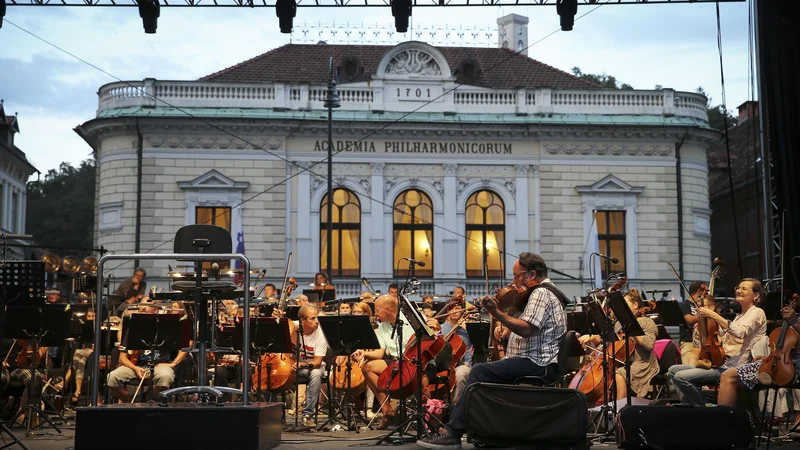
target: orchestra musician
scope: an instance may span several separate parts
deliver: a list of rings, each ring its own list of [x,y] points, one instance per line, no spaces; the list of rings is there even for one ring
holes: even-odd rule
[[[325,273],[320,272],[315,274],[315,280],[312,289],[316,290],[335,289],[333,285],[329,283],[329,279]]]
[[[755,305],[763,297],[763,289],[760,281],[750,278],[745,278],[735,287],[735,301],[741,305],[741,312],[730,322],[711,309],[704,307],[698,309],[699,318],[711,318],[718,324],[720,331],[719,336],[727,358],[722,366],[706,369],[688,365],[675,365],[669,369],[669,373],[675,386],[679,393],[682,402],[702,406],[706,403],[699,386],[718,383],[724,371],[742,366],[750,361],[751,349],[755,339],[766,335],[766,317],[764,311]],[[726,377],[726,384],[737,384],[739,372],[735,370]],[[727,400],[723,395],[721,384],[719,395],[720,401]],[[726,393],[727,396],[735,386],[728,386]]]
[[[309,304],[309,300],[307,296],[302,294],[298,294],[294,299],[294,301],[296,305],[301,307],[305,306]]]
[[[387,395],[378,385],[378,378],[388,364],[391,359],[401,357],[410,338],[414,336],[414,331],[405,315],[400,313],[403,322],[402,331],[403,342],[398,346],[399,332],[392,338],[392,333],[398,314],[399,304],[396,297],[388,294],[378,297],[375,303],[375,317],[381,322],[376,331],[380,349],[366,351],[361,349],[355,351],[351,356],[359,363],[364,362],[363,369],[366,383],[381,406],[383,415],[382,421],[377,429],[385,429],[397,421],[397,416],[388,401],[386,401]]]
[[[697,362],[697,354],[693,350],[693,326],[699,322],[699,318],[694,310],[696,306],[690,301],[677,302],[687,326],[679,325],[679,338],[682,364],[693,365]],[[699,304],[704,297],[705,291],[709,288],[703,281],[693,281],[689,287],[689,295]]]
[[[88,346],[84,348],[78,348],[73,353],[72,363],[65,374],[65,386],[69,383],[70,379],[74,376],[75,380],[75,389],[70,399],[70,403],[75,404],[78,402],[81,396],[82,386],[88,359],[93,353],[93,346]],[[92,309],[86,312],[86,321],[95,321],[95,313]]]
[[[354,315],[363,315],[369,317],[371,323],[373,321],[373,317],[372,310],[367,303],[362,301],[357,303],[353,304],[351,314]],[[368,389],[366,391],[366,403],[367,419],[371,420],[375,415],[372,409],[374,402],[374,394],[372,390]]]
[[[116,310],[114,315],[118,317],[123,317],[126,311],[129,307],[139,303],[139,292],[135,289],[131,289],[126,292],[124,297],[124,301],[120,303]]]
[[[33,371],[33,392],[29,391],[32,373],[29,366],[30,362],[31,352],[26,350],[29,342],[21,340],[3,339],[3,349],[8,349],[2,364],[2,372],[0,372],[0,393],[9,385],[10,381],[16,381],[24,385],[24,390],[21,397],[16,423],[23,426],[25,420],[24,407],[29,403],[38,405],[44,382],[42,375],[39,371]],[[37,361],[40,361],[46,355],[46,347],[39,348]],[[33,417],[33,426],[38,425],[38,417]]]
[[[295,346],[300,345],[300,356],[296,368],[298,377],[306,377],[308,381],[306,389],[306,399],[305,406],[302,412],[302,422],[304,426],[316,426],[313,417],[316,406],[319,400],[322,378],[325,372],[325,364],[323,360],[327,352],[328,344],[320,327],[318,319],[319,310],[310,304],[300,308],[298,313],[301,329],[300,337],[301,343],[297,343],[298,335],[292,332],[292,341]]]
[[[472,358],[474,351],[474,347],[471,342],[464,323],[456,329],[455,334],[460,337],[466,347],[466,352],[455,368],[455,378],[456,382],[453,390],[452,403],[456,405],[464,391],[466,381],[472,366]],[[446,317],[446,319],[441,325],[441,330],[444,335],[448,335],[461,319],[466,311],[464,307],[465,302],[461,301],[458,306],[454,307]]]
[[[392,296],[396,299],[398,298],[398,294],[399,286],[395,283],[393,283],[388,286],[388,295]]]
[[[720,381],[718,399],[718,404],[735,407],[739,390],[753,389],[759,381],[759,370],[763,362],[762,358],[752,362],[728,369],[721,374]],[[782,318],[796,331],[800,334],[800,323],[796,310],[791,306],[786,306],[781,309]],[[795,368],[795,377],[797,377],[800,370],[800,353],[795,348],[791,353],[791,360]],[[795,425],[800,421],[800,414],[796,420]]]
[[[139,380],[150,376],[147,366],[148,362],[152,361],[156,363],[153,373],[153,394],[154,398],[161,392],[169,388],[175,379],[175,368],[188,354],[180,350],[173,359],[170,351],[162,353],[156,349],[155,354],[148,350],[134,352],[127,350],[129,332],[125,328],[125,321],[123,320],[121,327],[122,338],[119,347],[119,366],[107,375],[107,385],[116,398],[123,403],[131,403],[131,397],[126,388],[126,384],[134,380]],[[154,303],[140,303],[141,311],[151,314],[157,313],[157,309]],[[133,354],[137,356],[135,360],[130,359]]]
[[[511,383],[520,376],[540,376],[548,381],[556,380],[559,375],[557,361],[560,344],[566,332],[566,317],[564,306],[555,294],[546,288],[532,289],[526,307],[518,317],[513,317],[500,310],[494,298],[489,296],[483,299],[484,306],[491,316],[511,330],[508,347],[504,358],[497,361],[477,364],[472,368],[465,384],[465,389],[477,382]],[[449,422],[438,434],[420,440],[416,443],[421,447],[433,449],[461,449],[461,436],[466,430],[466,402],[458,402],[452,409]],[[545,261],[538,254],[523,252],[513,266],[514,286],[530,286],[534,284],[553,284],[548,277],[548,271]]]
[[[657,358],[653,351],[658,332],[656,323],[648,317],[644,316],[636,318],[646,335],[634,337],[634,352],[631,357],[630,374],[632,394],[643,399],[649,391],[651,379],[659,373],[659,366]],[[626,371],[624,367],[618,367],[615,374],[616,395],[617,401],[627,397]],[[631,289],[625,294],[624,298],[629,308],[635,313],[643,306],[643,300],[637,289]],[[602,345],[602,338],[598,335],[584,335],[579,337],[579,344],[584,345],[591,343],[597,346]],[[620,322],[615,322],[615,330],[618,334],[621,329]]]
[[[342,315],[350,315],[351,313],[352,308],[350,303],[343,302],[339,304],[339,314]]]
[[[277,296],[277,290],[275,285],[271,283],[267,283],[264,288],[263,293],[263,297],[266,299],[275,299]]]
[[[129,278],[123,280],[115,290],[114,293],[119,298],[126,296],[131,289],[135,289],[138,293],[138,298],[143,300],[146,295],[147,287],[147,282],[145,281],[146,275],[146,271],[140,267],[135,269],[134,274]],[[112,308],[115,309],[118,304],[112,300]]]

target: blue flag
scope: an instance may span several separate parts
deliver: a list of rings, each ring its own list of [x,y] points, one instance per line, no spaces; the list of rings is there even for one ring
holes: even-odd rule
[[[241,254],[245,254],[245,243],[244,241],[242,221],[240,219],[239,225],[239,229],[237,235],[237,243],[236,247],[235,252]],[[233,266],[235,269],[242,270],[244,266],[243,261],[236,259]],[[237,285],[243,282],[244,278],[243,274],[235,274],[234,281]]]

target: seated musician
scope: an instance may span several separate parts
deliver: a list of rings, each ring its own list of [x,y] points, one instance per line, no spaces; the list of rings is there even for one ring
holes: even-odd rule
[[[301,307],[305,306],[309,304],[309,300],[307,296],[302,294],[298,294],[294,299],[294,301],[296,305]]]
[[[706,369],[710,369],[713,367],[710,361],[706,359],[700,359],[701,340],[700,331],[698,324],[699,320],[696,320],[692,333],[692,345],[690,350],[691,356],[690,361],[694,361],[690,364],[699,368]],[[702,306],[712,311],[716,312],[716,301],[713,295],[704,295],[702,299]]]
[[[543,286],[533,290],[523,311],[519,317],[513,317],[500,310],[494,298],[489,296],[483,299],[484,306],[492,316],[511,330],[506,356],[498,361],[477,364],[473,366],[465,384],[465,389],[477,382],[504,383],[512,383],[521,376],[540,376],[549,381],[555,380],[559,376],[557,363],[559,347],[566,332],[566,317],[564,306],[555,293]],[[461,449],[461,436],[466,430],[466,402],[459,402],[452,409],[449,422],[440,433],[417,441],[418,446],[433,449]],[[524,287],[530,279],[540,284],[553,284],[547,276],[548,270],[544,260],[537,254],[523,252],[513,266],[514,284]]]
[[[274,284],[270,283],[267,283],[264,288],[263,293],[263,297],[266,299],[277,299],[277,290]]]
[[[711,318],[718,324],[720,331],[720,340],[726,353],[727,358],[722,367],[715,367],[708,369],[687,365],[677,365],[670,368],[669,373],[675,386],[679,393],[682,402],[701,406],[705,405],[706,401],[700,390],[701,385],[714,384],[719,381],[722,373],[729,369],[734,369],[749,362],[751,348],[755,339],[766,334],[766,316],[762,309],[756,306],[756,302],[762,298],[763,290],[760,281],[750,278],[744,278],[735,289],[735,301],[741,305],[741,312],[730,322],[711,309],[703,307],[697,310],[701,318]],[[728,375],[727,379],[728,384],[736,379],[731,380],[732,375]],[[724,398],[720,388],[720,399]]]
[[[369,317],[370,321],[374,324],[372,310],[369,305],[365,302],[359,302],[354,304],[353,303],[351,314],[354,315],[363,315]],[[372,409],[374,402],[374,394],[372,390],[368,389],[366,391],[366,400],[367,419],[371,420],[374,416]]]
[[[85,376],[86,366],[89,358],[93,352],[93,346],[90,345],[85,347],[74,349],[72,362],[65,375],[65,385],[69,384],[70,379],[74,376],[75,380],[75,388],[70,400],[70,403],[74,404],[78,402],[81,396],[83,380]],[[95,313],[92,309],[86,312],[86,321],[95,321]]]
[[[398,294],[399,286],[395,283],[393,283],[388,286],[388,295],[389,295],[393,296],[396,300],[398,298]]]
[[[135,289],[139,299],[143,299],[146,295],[147,287],[147,282],[145,281],[146,275],[146,271],[142,268],[136,268],[132,277],[126,279],[121,282],[119,286],[115,289],[114,294],[120,298],[123,296],[127,297],[127,295],[131,289]],[[118,304],[112,300],[112,312]]]
[[[392,333],[398,314],[399,305],[396,297],[387,294],[379,297],[375,303],[375,317],[381,322],[376,331],[377,337],[381,348],[367,351],[360,349],[355,351],[352,356],[359,364],[364,360],[363,369],[366,383],[381,406],[383,415],[382,421],[377,429],[385,429],[396,422],[397,416],[388,401],[386,401],[387,395],[383,387],[378,387],[378,378],[391,360],[402,356],[409,339],[414,336],[414,331],[405,316],[401,313],[403,323],[402,332],[403,342],[398,346],[399,333],[395,333],[395,339],[392,338]]]
[[[693,342],[693,326],[698,323],[699,319],[696,313],[694,303],[688,299],[677,303],[680,309],[685,321],[688,326],[679,325],[679,338],[682,364],[694,365],[697,361],[697,352],[693,351],[694,347]],[[689,296],[696,301],[700,305],[700,300],[704,298],[707,285],[700,281],[693,281],[689,287]]]
[[[461,338],[467,348],[466,352],[455,368],[455,385],[452,397],[452,403],[456,405],[464,391],[466,381],[472,366],[472,357],[474,352],[474,348],[467,332],[465,324],[461,324],[454,333]],[[441,330],[444,335],[448,335],[461,319],[465,312],[464,306],[465,301],[461,301],[458,306],[454,307],[446,319],[441,325]]]
[[[349,303],[344,302],[339,304],[339,314],[343,315],[347,315],[351,314],[351,312],[352,308],[350,303]]]
[[[302,331],[300,335],[300,356],[296,368],[298,376],[304,376],[308,378],[305,407],[302,412],[302,421],[304,426],[316,426],[313,417],[315,408],[319,400],[321,385],[321,381],[325,371],[325,364],[323,360],[327,352],[328,344],[320,327],[318,319],[319,311],[315,306],[307,305],[300,308],[298,314]],[[296,347],[298,337],[296,333],[292,333],[292,342]]]
[[[335,288],[331,283],[330,285],[328,277],[325,273],[320,272],[315,274],[315,280],[312,289],[316,290],[333,289]]]
[[[125,294],[124,301],[116,308],[115,315],[122,318],[128,308],[139,303],[139,292],[135,289],[131,289]]]
[[[752,389],[759,383],[766,385],[772,384],[775,380],[772,380],[768,373],[759,374],[759,370],[764,360],[760,358],[752,362],[728,369],[722,373],[720,380],[718,398],[718,404],[728,406],[735,407],[739,390]],[[800,334],[800,323],[796,310],[790,306],[786,306],[781,309],[782,318],[796,331]],[[799,379],[800,369],[800,353],[796,348],[791,351],[791,361],[795,368],[795,378]],[[800,423],[800,414],[794,424]]]
[[[43,379],[42,374],[38,371],[34,371],[33,384],[33,391],[30,391],[31,374],[30,361],[32,347],[28,341],[21,340],[3,339],[3,348],[6,352],[7,357],[2,364],[2,372],[0,372],[0,393],[8,386],[11,381],[17,381],[24,386],[16,421],[20,425],[24,424],[25,419],[24,408],[29,402],[32,404],[38,404],[43,385]],[[39,362],[46,355],[46,348],[38,348]],[[38,417],[33,417],[34,427],[38,422]]]
[[[650,381],[659,371],[658,361],[653,351],[658,332],[656,323],[647,316],[636,317],[639,324],[646,335],[634,337],[635,343],[635,350],[631,358],[630,374],[632,394],[644,399],[650,389]],[[617,368],[615,376],[616,396],[618,400],[625,398],[627,394],[626,372],[624,366]],[[630,289],[624,297],[629,309],[636,314],[644,304],[638,289]],[[603,342],[600,335],[585,335],[579,337],[579,342],[583,345],[591,343],[598,347]],[[615,322],[615,330],[618,334],[621,329],[620,322]],[[625,345],[621,343],[616,345]]]
[[[125,328],[125,321],[123,320],[121,330],[122,336],[119,347],[119,366],[107,375],[107,384],[113,395],[123,403],[130,403],[132,399],[126,388],[127,383],[149,377],[150,373],[147,366],[150,361],[156,363],[153,373],[153,398],[163,391],[169,388],[175,379],[175,367],[188,355],[182,351],[177,351],[177,355],[173,358],[169,351],[163,353],[158,350],[153,353],[149,350],[136,351],[127,349],[129,332]],[[157,313],[157,307],[151,303],[141,303],[142,311],[151,314]]]

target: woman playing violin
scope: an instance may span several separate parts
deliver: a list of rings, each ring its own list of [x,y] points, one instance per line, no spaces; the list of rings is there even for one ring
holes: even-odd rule
[[[636,318],[646,335],[632,338],[633,350],[630,372],[632,394],[642,398],[646,396],[649,391],[651,379],[659,373],[659,365],[653,350],[657,336],[657,327],[654,321],[646,316]],[[627,397],[626,373],[624,366],[617,368],[615,375],[616,395],[617,400]],[[631,311],[636,312],[644,305],[638,289],[630,289],[624,296],[626,302]],[[590,343],[598,346],[602,343],[600,335],[586,335],[579,337],[579,342],[583,345]],[[618,321],[615,325],[615,331],[619,332],[621,327]]]
[[[496,299],[491,297],[482,298],[482,303],[490,315],[511,330],[506,355],[502,360],[476,364],[471,370],[465,384],[465,389],[477,382],[510,383],[522,376],[539,376],[548,381],[556,380],[559,375],[557,365],[559,347],[566,332],[566,316],[563,305],[555,293],[546,288],[532,288],[541,285],[553,285],[548,276],[548,269],[542,257],[536,254],[523,252],[513,266],[513,285],[518,286],[531,286],[531,291],[526,304],[519,317],[513,317],[500,310]],[[454,449],[461,448],[461,437],[466,430],[466,402],[457,402],[452,410],[449,421],[440,433],[418,441],[420,447],[435,449]]]

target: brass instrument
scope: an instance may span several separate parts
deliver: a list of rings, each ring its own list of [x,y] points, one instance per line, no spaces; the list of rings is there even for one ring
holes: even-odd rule
[[[48,273],[56,273],[61,265],[61,259],[56,255],[52,253],[48,253],[42,256],[42,260],[44,264],[45,271]]]

